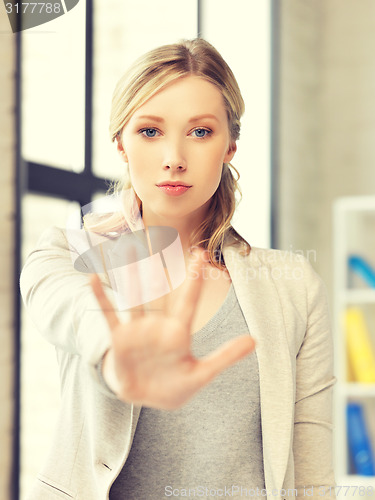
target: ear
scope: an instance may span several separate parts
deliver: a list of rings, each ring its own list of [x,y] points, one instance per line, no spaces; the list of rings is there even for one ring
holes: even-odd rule
[[[237,147],[236,142],[232,142],[229,147],[224,158],[223,163],[228,163],[232,160],[237,149]]]
[[[118,136],[116,137],[117,145],[117,150],[122,160],[126,163],[128,162],[128,158],[122,144],[121,137],[122,136]]]

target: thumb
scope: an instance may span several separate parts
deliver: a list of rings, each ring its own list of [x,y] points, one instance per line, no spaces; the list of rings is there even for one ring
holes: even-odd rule
[[[196,377],[196,383],[202,386],[205,385],[218,375],[220,373],[233,364],[252,352],[255,348],[255,340],[248,334],[246,334],[231,340],[225,343],[219,348],[209,355],[198,361],[195,370],[194,377]]]

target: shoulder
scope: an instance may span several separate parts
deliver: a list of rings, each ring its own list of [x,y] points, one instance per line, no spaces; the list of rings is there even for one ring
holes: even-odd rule
[[[100,251],[100,248],[113,248],[124,234],[129,234],[125,231],[107,233],[90,231],[86,228],[81,228],[50,226],[45,229],[40,236],[35,245],[33,251],[48,250],[60,252],[69,252],[74,260],[79,256],[92,256]]]
[[[278,293],[280,302],[284,304],[284,308],[291,307],[309,318],[309,322],[323,322],[327,325],[329,321],[329,308],[327,288],[322,278],[315,270],[307,255],[286,251],[271,249],[253,248],[253,255],[252,260],[258,263],[259,267],[259,273],[261,278],[271,279]]]
[[[323,281],[310,262],[308,256],[301,253],[256,247],[252,247],[249,253],[245,255],[240,246],[232,246],[224,251],[225,262],[230,266],[230,270],[235,271],[242,275],[242,280],[249,285],[276,291],[282,303],[292,304],[300,309],[307,310],[319,303],[323,306],[327,301],[327,294],[325,285]]]
[[[36,248],[46,246],[55,245],[65,247],[67,246],[66,230],[60,227],[54,226],[49,226],[41,233],[36,243]]]
[[[319,278],[308,258],[302,253],[297,253],[290,251],[252,247],[249,256],[250,257],[249,261],[253,265],[257,265],[261,267],[266,268],[272,273],[272,277],[279,279],[283,278],[287,279],[306,280],[314,280]]]
[[[315,270],[313,265],[315,261],[315,253],[312,257],[314,262],[310,262],[310,256],[300,252],[296,252],[273,249],[269,249],[252,247],[249,257],[249,261],[262,268],[267,270],[276,285],[285,286],[285,284],[290,285],[294,288],[303,289],[310,295],[316,289],[322,290],[325,286],[321,277]]]
[[[267,265],[272,266],[278,264],[288,263],[293,265],[297,265],[306,263],[307,261],[306,257],[300,252],[295,252],[282,250],[257,247],[252,246],[249,256],[254,260],[258,261],[263,265]]]
[[[48,226],[40,235],[27,257],[20,276],[20,282],[23,283],[27,276],[31,275],[31,279],[35,279],[34,275],[40,273],[42,268],[46,271],[52,269],[59,270],[74,279],[78,276],[81,278],[83,274],[94,273],[98,273],[106,284],[108,279],[102,259],[100,250],[101,246],[109,239],[82,229],[65,228],[56,226]]]
[[[319,279],[318,275],[315,271],[309,260],[309,256],[305,256],[302,252],[296,252],[256,247],[251,247],[250,251],[246,254],[240,246],[233,246],[226,250],[225,254],[229,254],[238,262],[242,262],[245,266],[253,268],[260,268],[264,270],[268,270],[270,278],[291,278],[292,276],[296,279]]]

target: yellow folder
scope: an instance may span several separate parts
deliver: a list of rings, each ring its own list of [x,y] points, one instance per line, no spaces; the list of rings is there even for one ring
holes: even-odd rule
[[[346,339],[350,369],[356,382],[367,383],[375,383],[375,357],[372,350],[369,333],[363,313],[358,307],[349,307],[345,313],[345,319]]]

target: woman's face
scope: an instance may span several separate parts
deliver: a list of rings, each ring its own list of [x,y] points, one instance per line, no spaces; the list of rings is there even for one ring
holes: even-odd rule
[[[132,186],[142,202],[143,217],[150,224],[172,219],[191,216],[196,223],[204,217],[210,200],[217,189],[221,178],[223,163],[230,162],[236,150],[236,144],[230,138],[227,115],[222,95],[214,85],[197,76],[188,76],[177,80],[156,94],[138,109],[123,129],[122,144],[117,144],[124,160],[128,162]]]

